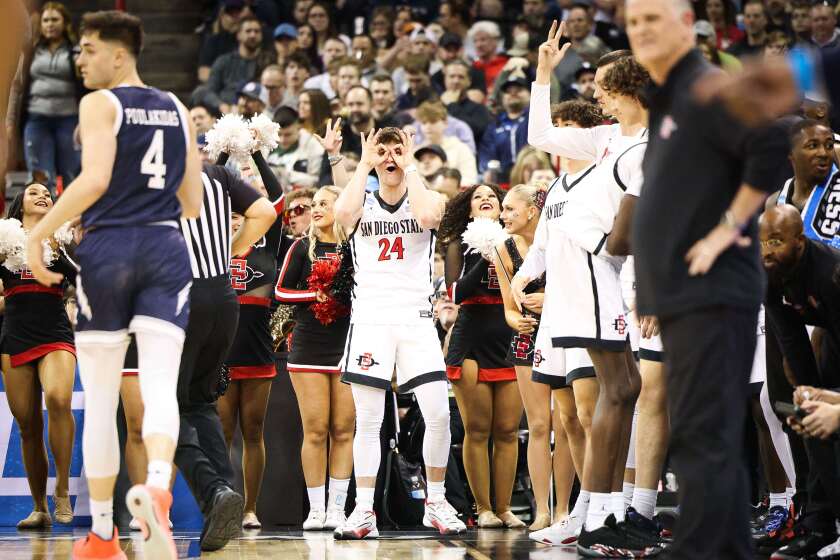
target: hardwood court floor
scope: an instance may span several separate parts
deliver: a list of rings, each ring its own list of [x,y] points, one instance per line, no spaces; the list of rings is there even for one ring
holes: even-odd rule
[[[330,533],[306,533],[291,531],[278,531],[248,532],[222,550],[200,556],[212,560],[407,560],[569,560],[577,558],[574,548],[556,548],[544,546],[529,540],[526,531],[484,530],[472,530],[456,538],[442,538],[435,532],[406,532],[396,533],[382,532],[380,540],[358,541],[334,541]],[[73,539],[83,535],[84,531],[56,530],[39,533],[23,533],[10,529],[0,530],[0,558],[19,560],[64,560],[70,557]],[[199,558],[198,533],[176,532],[176,541],[180,558]],[[129,560],[144,558],[141,551],[140,537],[136,534],[122,535],[121,544]]]

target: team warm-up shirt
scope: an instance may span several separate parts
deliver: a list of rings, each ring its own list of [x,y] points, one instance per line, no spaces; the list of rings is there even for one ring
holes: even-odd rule
[[[541,85],[534,83],[532,87],[531,109],[529,127],[529,143],[539,149],[552,154],[557,154],[576,160],[591,161],[597,165],[585,179],[585,185],[574,185],[569,178],[560,181],[564,192],[561,204],[550,209],[557,214],[562,231],[579,246],[596,255],[602,252],[606,238],[612,228],[622,197],[626,194],[639,196],[643,180],[641,168],[647,140],[647,129],[642,130],[633,136],[623,136],[619,124],[598,126],[586,129],[567,127],[553,127],[549,107],[550,89],[548,85]]]
[[[814,187],[805,204],[801,213],[806,237],[818,242],[840,249],[840,172],[835,165],[832,168],[825,181]],[[778,196],[777,204],[783,205],[793,198],[794,179],[790,178],[785,184]]]
[[[352,323],[399,324],[414,324],[431,321],[432,315],[434,248],[436,232],[421,227],[411,212],[407,193],[394,205],[387,204],[376,193],[366,193],[361,218],[349,239],[355,271],[355,287],[353,292]]]
[[[181,215],[181,206],[177,196],[186,169],[186,155],[190,144],[188,115],[174,94],[147,87],[121,86],[110,90],[101,90],[114,104],[116,111],[114,130],[117,140],[117,150],[110,182],[106,191],[95,203],[82,214],[82,224],[84,228],[115,226],[121,227],[155,224],[165,224],[176,228]]]

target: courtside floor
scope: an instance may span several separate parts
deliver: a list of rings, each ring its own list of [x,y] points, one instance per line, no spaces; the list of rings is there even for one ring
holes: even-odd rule
[[[561,548],[544,546],[529,540],[525,530],[471,530],[455,538],[442,538],[435,532],[382,532],[380,540],[358,541],[334,541],[330,533],[319,533],[295,531],[249,531],[222,550],[203,554],[202,558],[221,560],[255,560],[259,559],[302,560],[497,560],[545,559],[568,560],[578,558],[574,548]],[[84,534],[82,530],[75,531],[55,529],[51,532],[19,532],[13,529],[0,529],[0,558],[20,560],[64,560],[70,557],[73,539]],[[198,533],[176,532],[176,542],[180,558],[199,558]],[[122,535],[121,545],[130,560],[143,558],[139,534]]]

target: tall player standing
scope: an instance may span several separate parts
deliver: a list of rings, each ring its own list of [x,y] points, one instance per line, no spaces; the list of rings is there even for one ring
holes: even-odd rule
[[[87,88],[99,90],[84,97],[80,105],[80,132],[82,143],[82,172],[30,235],[27,246],[31,271],[46,286],[62,279],[42,266],[42,241],[68,220],[80,215],[86,234],[77,251],[80,268],[77,290],[80,311],[75,340],[85,396],[84,459],[90,492],[91,532],[73,546],[73,559],[124,559],[113,522],[113,489],[120,458],[115,420],[123,362],[131,331],[137,339],[141,391],[145,408],[143,435],[149,461],[146,484],[134,486],[127,495],[128,508],[144,529],[144,558],[174,559],[178,557],[166,519],[172,498],[168,488],[179,429],[176,383],[188,312],[191,275],[186,245],[177,225],[180,217],[198,217],[203,194],[194,130],[185,108],[172,94],[145,86],[137,72],[137,59],[142,47],[143,31],[139,18],[122,12],[110,11],[85,14],[82,25],[81,53],[77,62]]]
[[[356,507],[343,526],[336,529],[336,538],[356,539],[377,537],[376,517],[373,511],[374,491],[381,458],[380,431],[384,413],[385,390],[390,387],[395,365],[399,391],[414,393],[426,424],[422,456],[426,465],[428,494],[423,522],[445,534],[460,533],[466,529],[445,497],[444,481],[451,439],[445,365],[432,318],[432,283],[435,230],[441,222],[444,205],[442,197],[426,188],[414,164],[412,138],[398,129],[386,128],[362,136],[362,158],[352,178],[335,203],[335,219],[352,233],[349,238],[355,271],[351,321],[342,362],[343,381],[350,382],[356,409],[356,432],[353,451],[357,493]],[[376,193],[365,193],[368,174],[375,168],[380,186]]]

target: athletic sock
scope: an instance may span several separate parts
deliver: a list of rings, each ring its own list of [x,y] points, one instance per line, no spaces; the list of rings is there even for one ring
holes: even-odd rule
[[[169,486],[172,473],[172,465],[170,462],[159,460],[150,460],[148,463],[146,485],[156,488],[169,491]]]
[[[635,486],[633,483],[625,482],[623,484],[623,497],[625,509],[631,506],[632,503]]]
[[[591,497],[591,492],[581,489],[578,496],[572,511],[570,514],[571,517],[576,517],[580,519],[586,519]]]
[[[373,508],[374,496],[375,488],[369,488],[357,487],[356,492],[356,507],[362,507],[368,510],[372,510]]]
[[[324,511],[325,490],[325,486],[322,485],[317,487],[307,487],[307,491],[310,507],[310,511],[315,510]],[[332,486],[330,490],[332,494]]]
[[[591,496],[585,524],[586,530],[590,532],[598,529],[604,526],[604,522],[611,512],[610,504],[611,504],[611,493],[602,493],[592,492]]]
[[[792,487],[787,487],[785,492],[788,498],[788,499],[792,501],[796,493],[796,489]]]
[[[788,509],[789,505],[789,499],[787,493],[783,492],[784,493],[770,493],[769,509],[778,506]]]
[[[649,489],[637,487],[634,490],[632,501],[632,507],[640,514],[651,520],[654,515],[658,492],[654,489]]]
[[[91,531],[104,540],[109,540],[113,538],[113,500],[100,501],[89,499],[92,523]]]
[[[435,503],[440,502],[445,500],[445,481],[434,482],[429,480],[427,483],[427,488],[428,496],[427,501],[431,503]]]
[[[345,505],[350,481],[350,479],[337,479],[330,477],[329,480],[329,507],[344,510]]]
[[[624,503],[624,495],[622,491],[615,491],[610,494],[611,497],[610,502],[610,512],[614,515],[617,522],[623,521],[625,517],[625,513],[626,509]]]

